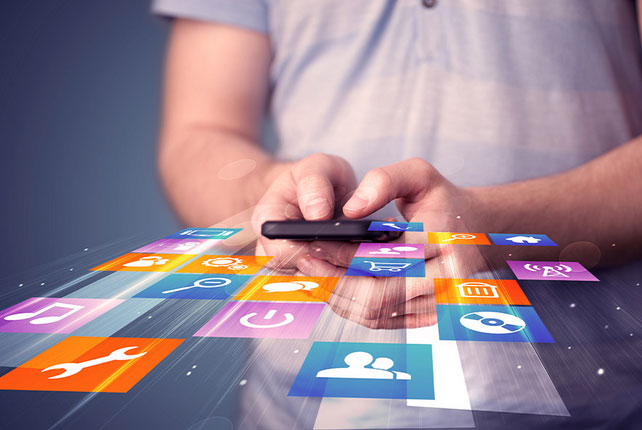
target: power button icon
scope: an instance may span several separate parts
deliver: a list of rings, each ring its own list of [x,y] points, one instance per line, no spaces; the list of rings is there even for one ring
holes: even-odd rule
[[[284,313],[282,318],[276,322],[271,322],[277,313],[277,310],[273,309],[269,309],[262,318],[255,318],[259,314],[256,312],[252,312],[247,314],[240,318],[240,322],[243,326],[251,328],[275,328],[284,326],[289,324],[294,321],[294,316],[289,312]],[[251,318],[256,322],[249,322]],[[263,321],[268,321],[267,323]]]

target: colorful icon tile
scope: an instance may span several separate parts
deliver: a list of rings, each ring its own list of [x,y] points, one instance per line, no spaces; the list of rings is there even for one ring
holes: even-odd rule
[[[365,258],[357,257],[352,260],[348,269],[345,274],[347,276],[365,276],[388,277],[425,277],[425,259],[399,259],[375,258]]]
[[[211,337],[267,338],[296,339],[307,339],[314,327],[325,305],[321,303],[281,303],[259,302],[242,302],[238,301],[226,304],[220,312],[200,329],[194,336]]]
[[[273,258],[270,256],[253,256],[235,255],[231,256],[227,255],[203,255],[177,271],[179,273],[199,273],[222,274],[255,274]]]
[[[189,254],[162,254],[140,253],[129,253],[89,270],[96,271],[132,271],[155,272],[167,272],[175,268],[188,261],[197,255]]]
[[[476,279],[449,279],[435,278],[434,281],[436,303],[441,304],[472,304],[517,305],[530,305],[529,301],[522,291],[518,283],[514,280]]]
[[[437,305],[437,312],[439,336],[441,340],[480,341],[549,343],[555,342],[533,308],[524,306],[468,305]]]
[[[361,243],[355,255],[357,257],[370,257],[393,258],[406,258],[425,259],[424,244],[383,243]]]
[[[600,281],[579,263],[575,262],[539,261],[506,261],[518,279],[527,280],[548,280],[571,281]]]
[[[294,276],[258,276],[233,299],[235,300],[270,301],[323,302],[327,302],[339,279],[335,277],[316,277]]]
[[[31,298],[0,312],[0,332],[62,333],[70,333],[115,307],[124,301],[119,299],[95,299],[73,298]]]
[[[334,342],[314,342],[289,392],[288,396],[361,398],[414,399],[434,399],[434,383],[431,345],[405,344]]]
[[[241,231],[243,229],[229,228],[188,228],[166,237],[172,239],[226,239]]]
[[[483,245],[491,245],[485,234],[481,233],[468,233],[446,232],[428,232],[428,243],[433,244],[460,244]]]
[[[135,295],[136,298],[159,298],[182,299],[198,299],[221,300],[226,299],[235,293],[240,287],[252,278],[248,275],[225,275],[195,274],[170,274],[156,283]]]
[[[370,225],[368,231],[394,231],[407,232],[405,231],[414,232],[419,232],[423,231],[423,223],[419,222],[389,222],[373,221]]]
[[[549,238],[543,234],[513,234],[491,233],[489,235],[495,245],[508,245],[531,246],[558,246]]]
[[[135,253],[158,253],[181,254],[198,254],[203,252],[215,245],[217,241],[202,239],[162,239],[144,246],[133,251]]]
[[[85,392],[103,392],[124,393],[128,391],[180,344],[183,340],[175,339],[123,338],[109,337],[71,337],[67,338],[30,360],[0,378],[0,390],[62,391]]]

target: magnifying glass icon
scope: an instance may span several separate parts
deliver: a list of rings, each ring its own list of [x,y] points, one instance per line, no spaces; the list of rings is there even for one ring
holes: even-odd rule
[[[231,279],[221,278],[207,278],[198,280],[191,285],[170,290],[164,291],[161,293],[167,294],[194,288],[216,288],[223,287],[231,283]]]
[[[441,242],[446,242],[454,240],[471,240],[476,238],[476,235],[463,233],[456,233],[458,234],[453,234],[450,239],[446,239]]]

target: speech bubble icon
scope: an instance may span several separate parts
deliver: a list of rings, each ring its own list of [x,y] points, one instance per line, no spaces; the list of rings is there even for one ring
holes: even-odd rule
[[[319,286],[319,284],[315,282],[307,281],[292,281],[290,282],[278,282],[266,284],[262,288],[268,292],[286,292],[302,290],[308,291],[313,289]]]

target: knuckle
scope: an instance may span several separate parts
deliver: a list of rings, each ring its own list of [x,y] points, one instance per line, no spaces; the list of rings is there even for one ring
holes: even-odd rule
[[[407,160],[410,165],[412,166],[413,170],[423,177],[432,177],[437,171],[433,165],[424,159],[419,157],[414,157]]]
[[[305,162],[306,161],[305,165],[308,162],[316,164],[321,164],[325,165],[330,163],[332,162],[334,157],[330,155],[325,153],[318,152],[310,155],[304,158]]]
[[[370,183],[376,188],[386,188],[392,186],[393,179],[389,173],[385,169],[381,168],[375,168],[367,173],[364,179]]]

